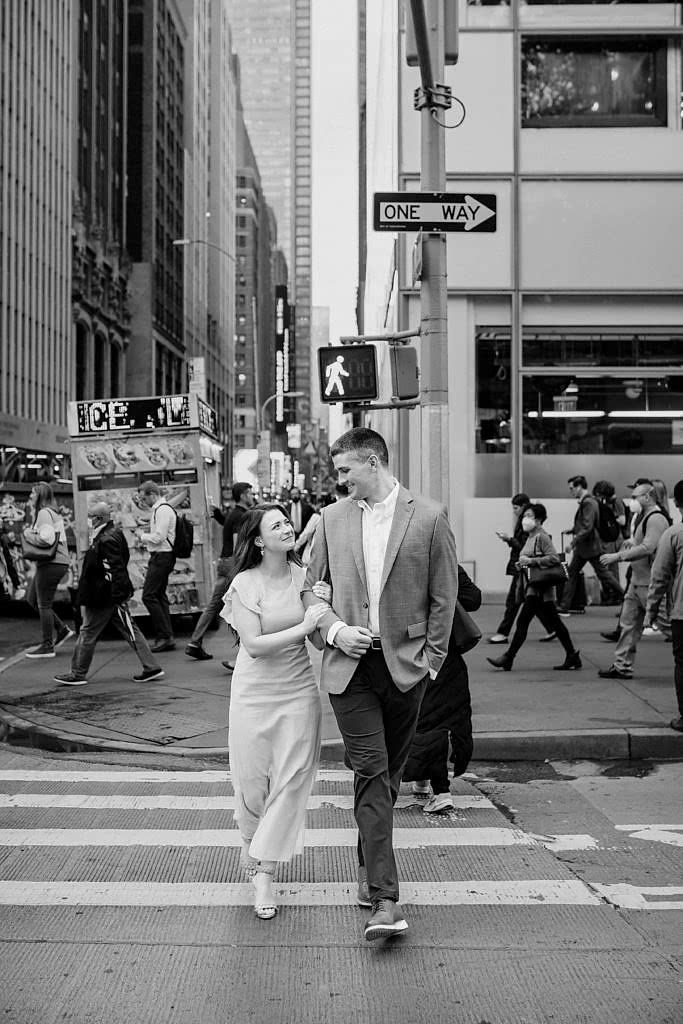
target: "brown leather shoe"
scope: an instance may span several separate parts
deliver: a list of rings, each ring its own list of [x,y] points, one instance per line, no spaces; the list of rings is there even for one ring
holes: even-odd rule
[[[373,906],[373,913],[366,925],[364,933],[366,941],[372,941],[382,938],[389,938],[404,933],[408,930],[408,925],[398,903],[388,898],[384,898],[374,901]]]

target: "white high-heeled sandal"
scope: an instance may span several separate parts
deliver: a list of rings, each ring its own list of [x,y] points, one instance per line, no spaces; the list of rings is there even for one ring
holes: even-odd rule
[[[273,899],[271,888],[272,878],[274,873],[274,869],[266,870],[262,868],[257,868],[251,876],[251,880],[254,886],[255,894],[254,908],[257,918],[264,920],[269,920],[276,916],[278,909]]]

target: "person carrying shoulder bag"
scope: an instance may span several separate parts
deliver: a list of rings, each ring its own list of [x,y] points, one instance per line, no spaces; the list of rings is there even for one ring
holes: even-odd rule
[[[25,532],[35,543],[47,546],[56,545],[52,559],[36,562],[36,570],[27,590],[26,601],[39,612],[42,634],[42,644],[27,651],[25,657],[33,659],[54,658],[56,649],[74,633],[53,611],[53,602],[58,585],[68,572],[69,556],[64,521],[57,507],[52,489],[48,483],[40,483],[35,485],[31,493],[31,500],[34,510],[33,526]]]

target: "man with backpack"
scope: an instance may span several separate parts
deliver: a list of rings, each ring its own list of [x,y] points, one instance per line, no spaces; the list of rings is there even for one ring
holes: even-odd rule
[[[597,672],[601,678],[616,679],[629,679],[633,677],[633,666],[637,645],[642,635],[646,610],[651,568],[661,536],[668,527],[670,522],[668,517],[658,505],[654,489],[650,482],[642,482],[636,485],[632,495],[632,501],[640,510],[632,542],[626,542],[619,552],[603,554],[599,561],[606,567],[619,562],[628,562],[632,571],[631,579],[625,596],[619,621],[620,635],[616,646],[613,662],[608,668]]]
[[[576,589],[583,567],[590,562],[603,589],[615,591],[621,596],[623,591],[617,576],[600,558],[603,548],[598,528],[600,517],[600,511],[597,499],[588,491],[586,478],[580,474],[568,480],[569,490],[578,503],[573,527],[569,532],[573,534],[571,549],[573,553],[567,583],[563,589],[561,601],[558,607],[558,613],[564,617],[569,616]]]
[[[141,504],[151,509],[150,531],[141,533],[140,540],[150,553],[149,561],[142,592],[142,600],[149,614],[156,639],[151,651],[155,654],[174,650],[176,646],[172,626],[167,595],[168,580],[176,562],[176,526],[178,519],[176,511],[163,495],[158,485],[153,481],[145,481],[140,485],[138,492]]]
[[[89,506],[88,515],[92,531],[91,545],[85,554],[76,598],[78,605],[83,607],[83,621],[73,653],[70,672],[54,676],[56,683],[73,686],[85,685],[97,641],[107,625],[111,623],[133,648],[142,666],[142,671],[132,678],[137,682],[145,682],[162,678],[165,674],[153,656],[145,639],[128,611],[127,602],[134,592],[127,569],[129,550],[123,531],[112,522],[109,505],[101,500]]]

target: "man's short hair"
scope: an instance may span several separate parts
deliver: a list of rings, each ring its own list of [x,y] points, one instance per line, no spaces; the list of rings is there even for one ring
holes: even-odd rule
[[[246,482],[236,482],[232,488],[232,496],[234,501],[238,503],[240,501],[243,494],[253,489],[253,484]]]
[[[138,489],[138,493],[146,495],[152,494],[157,495],[161,495],[161,490],[158,484],[154,481],[148,480],[141,483]]]
[[[679,480],[675,485],[673,489],[673,495],[675,503],[679,506],[683,508],[683,480]]]
[[[381,435],[372,429],[361,427],[350,429],[339,437],[333,444],[330,451],[330,457],[333,458],[342,454],[353,453],[364,460],[374,454],[384,466],[388,466],[389,458],[386,443]]]
[[[109,503],[101,499],[88,504],[87,510],[88,516],[101,518],[106,516],[110,516],[111,510]]]
[[[511,500],[511,505],[526,508],[530,503],[530,498],[525,492],[521,492],[514,495]]]
[[[577,486],[583,489],[587,489],[587,481],[585,476],[581,475],[577,475],[568,479],[568,484],[572,486]]]

